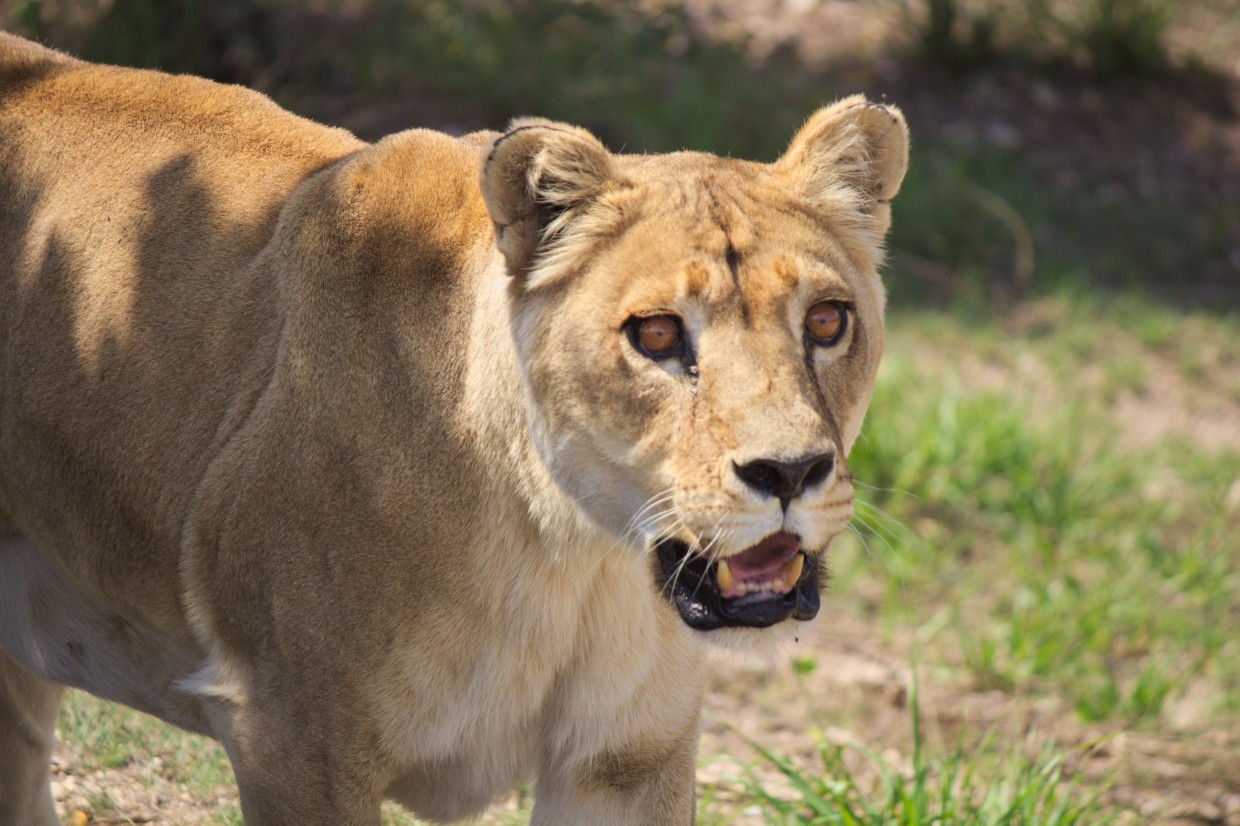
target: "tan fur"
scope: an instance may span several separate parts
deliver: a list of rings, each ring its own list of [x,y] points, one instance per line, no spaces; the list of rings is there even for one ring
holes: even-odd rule
[[[768,637],[773,632],[691,631],[658,589],[647,548],[655,538],[674,535],[724,558],[781,529],[797,533],[816,562],[852,512],[844,455],[858,433],[882,349],[883,290],[876,274],[889,207],[906,166],[906,130],[898,111],[852,98],[816,113],[774,166],[693,154],[612,156],[585,130],[534,120],[463,140],[416,129],[371,145],[283,112],[258,94],[195,79],[85,64],[0,33],[0,522],[11,526],[0,546],[0,825],[52,824],[45,769],[59,684],[78,686],[222,740],[236,769],[246,824],[376,825],[386,796],[435,821],[465,819],[524,776],[537,776],[535,824],[691,824],[693,771],[705,638]],[[826,450],[840,454],[832,477],[782,509],[737,480],[731,464]],[[637,353],[623,329],[632,314],[677,313],[696,352],[696,371]],[[846,342],[807,351],[801,330],[806,308],[822,299],[848,300],[856,312]]]

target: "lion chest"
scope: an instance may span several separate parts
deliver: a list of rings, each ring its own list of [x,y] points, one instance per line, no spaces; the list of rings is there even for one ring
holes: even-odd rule
[[[646,694],[664,681],[683,682],[680,669],[699,670],[699,645],[658,598],[645,559],[634,553],[611,553],[592,566],[582,582],[561,582],[552,577],[527,584],[537,592],[507,604],[525,608],[504,612],[502,628],[480,618],[473,644],[456,649],[453,663],[427,662],[425,644],[411,647],[392,677],[401,681],[400,699],[384,708],[389,745],[410,767],[389,789],[389,795],[424,816],[457,819],[480,811],[495,797],[549,765],[577,762],[667,727],[663,715],[683,716],[688,710],[647,702]],[[691,684],[684,696],[696,697]]]

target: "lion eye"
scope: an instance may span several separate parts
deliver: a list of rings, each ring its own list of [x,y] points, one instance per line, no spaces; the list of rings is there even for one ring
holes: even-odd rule
[[[826,301],[814,305],[806,315],[805,328],[809,335],[817,344],[826,346],[836,343],[840,338],[845,330],[847,317],[845,307],[838,302]]]
[[[644,319],[637,324],[637,336],[638,342],[643,349],[651,353],[661,354],[671,351],[679,342],[680,338],[679,325],[671,318],[667,316],[658,316]]]
[[[653,357],[670,355],[681,344],[681,333],[679,321],[672,316],[654,316],[636,320],[633,330],[634,342],[644,354]]]

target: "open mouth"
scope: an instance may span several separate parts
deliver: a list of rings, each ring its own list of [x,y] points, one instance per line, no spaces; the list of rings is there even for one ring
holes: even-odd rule
[[[686,624],[697,630],[712,630],[723,627],[767,627],[786,619],[808,620],[816,615],[820,606],[820,555],[809,556],[801,549],[798,536],[778,531],[738,554],[714,561],[692,550],[681,540],[665,539],[656,542],[657,578],[662,590],[676,606]]]

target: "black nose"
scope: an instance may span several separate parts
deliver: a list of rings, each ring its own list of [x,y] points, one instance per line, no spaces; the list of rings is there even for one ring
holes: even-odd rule
[[[834,450],[789,462],[761,459],[742,464],[733,463],[734,471],[742,481],[757,491],[779,498],[782,506],[786,510],[791,500],[801,494],[805,488],[815,485],[828,477],[834,466]]]

